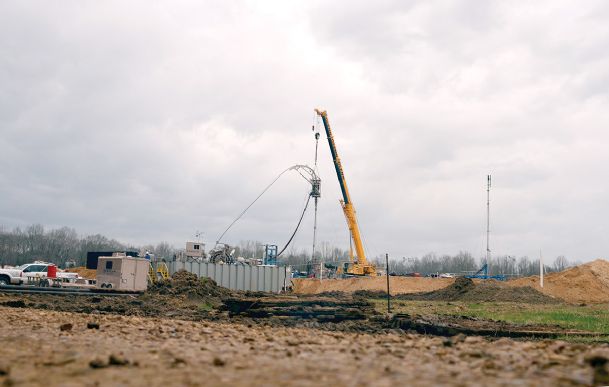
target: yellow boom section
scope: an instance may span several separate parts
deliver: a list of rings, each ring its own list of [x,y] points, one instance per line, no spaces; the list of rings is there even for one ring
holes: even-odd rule
[[[357,258],[354,262],[352,257],[352,264],[346,270],[347,274],[362,275],[376,275],[376,271],[375,267],[367,262],[360,233],[355,210],[351,200],[343,170],[341,162],[337,152],[335,141],[333,136],[326,111],[315,109],[315,112],[322,118],[333,160],[343,197],[340,201],[355,249]]]

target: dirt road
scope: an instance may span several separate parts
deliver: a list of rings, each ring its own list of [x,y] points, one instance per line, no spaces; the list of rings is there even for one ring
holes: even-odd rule
[[[344,292],[349,293],[362,290],[375,291],[386,291],[386,276],[380,276],[378,277],[355,277],[347,279],[329,279],[321,281],[317,279],[292,279],[294,293],[299,294],[317,294],[327,292]],[[391,287],[390,291],[392,295],[408,293],[426,292],[441,289],[452,284],[455,280],[451,278],[408,277],[407,277],[391,276]]]
[[[595,374],[599,384],[607,374],[604,367],[609,355],[609,348],[552,341],[515,341],[508,339],[490,341],[477,337],[457,337],[450,339],[403,333],[365,334],[321,331],[312,329],[253,326],[223,322],[198,322],[141,317],[74,313],[0,307],[0,385],[82,386],[131,385],[216,385],[235,386],[266,385],[301,386],[316,385],[355,386],[438,385],[591,385]]]

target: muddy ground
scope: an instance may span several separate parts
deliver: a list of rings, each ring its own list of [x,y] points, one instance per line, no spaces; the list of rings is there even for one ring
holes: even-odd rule
[[[107,297],[102,295],[62,295],[40,294],[0,294],[0,305],[15,307],[23,307],[61,311],[100,314],[115,314],[133,316],[162,317],[190,320],[213,319],[217,310],[223,303],[224,299],[236,294],[225,288],[219,287],[210,279],[198,279],[196,275],[185,272],[179,272],[173,275],[172,280],[160,282],[149,287],[147,292],[137,295]]]
[[[588,263],[569,268],[561,272],[547,273],[544,277],[544,287],[540,287],[540,280],[539,276],[512,279],[494,283],[498,287],[531,288],[550,297],[572,304],[578,304],[609,303],[609,261],[605,259],[598,259]],[[386,277],[381,276],[372,278],[331,279],[322,281],[314,279],[294,279],[294,292],[300,294],[317,294],[331,292],[353,293],[358,291],[385,292],[386,288]],[[390,291],[392,295],[415,293],[432,292],[447,287],[455,281],[450,278],[410,277],[390,276]],[[478,284],[481,280],[475,280]]]
[[[0,385],[232,385],[423,385],[582,385],[609,384],[609,344],[576,344],[544,339],[566,334],[559,327],[511,324],[462,316],[385,315],[377,311],[366,298],[338,293],[319,296],[273,295],[230,291],[188,273],[177,273],[172,281],[157,284],[144,294],[116,297],[37,294],[0,294]]]
[[[336,386],[459,385],[491,386],[496,385],[565,386],[609,383],[605,366],[609,355],[609,347],[567,343],[558,341],[516,341],[505,338],[496,340],[461,336],[446,338],[403,333],[367,334],[322,331],[303,328],[272,327],[204,321],[199,322],[145,317],[86,314],[0,307],[0,384],[7,386],[85,386],[132,385],[138,386],[199,385],[240,386],[267,385],[289,386],[330,385]]]
[[[328,331],[371,333],[383,333],[393,330],[447,336],[459,334],[520,338],[549,338],[560,337],[566,334],[586,337],[598,335],[588,332],[568,331],[556,326],[529,324],[518,324],[461,316],[443,316],[410,314],[390,315],[381,314],[367,298],[375,294],[363,294],[366,298],[351,294],[335,293],[320,295],[277,295],[232,291],[217,286],[211,279],[199,279],[192,273],[180,272],[175,274],[172,280],[155,284],[145,294],[114,297],[98,295],[6,294],[0,293],[0,305],[20,309],[29,308],[100,315],[115,315],[167,318],[194,321],[224,321],[237,324],[283,327],[302,327]],[[470,287],[471,280],[459,281],[445,289],[430,293],[429,297],[441,299],[438,295],[454,297],[466,295],[481,287]]]
[[[479,282],[475,282],[471,279],[462,277],[458,277],[453,284],[441,289],[429,292],[405,294],[395,295],[395,299],[412,300],[439,301],[493,302],[519,302],[531,304],[555,304],[563,301],[559,299],[545,294],[529,286],[515,287],[508,286],[498,281],[490,280]]]

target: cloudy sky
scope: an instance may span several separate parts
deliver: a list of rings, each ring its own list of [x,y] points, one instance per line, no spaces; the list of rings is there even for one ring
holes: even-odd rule
[[[135,245],[167,241],[179,247],[199,229],[209,243],[284,169],[294,164],[313,164],[315,146],[311,126],[316,122],[313,108],[327,109],[370,255],[415,256],[431,252],[452,254],[465,250],[482,257],[485,248],[486,174],[493,174],[491,197],[491,247],[494,254],[558,256],[585,261],[606,255],[609,245],[609,178],[609,3],[605,1],[271,1],[5,1],[0,2],[0,224],[7,228],[37,223],[50,227],[70,226],[84,234],[100,233]],[[250,239],[284,245],[297,221],[309,186],[294,172],[283,176],[223,238],[228,244]],[[324,135],[319,148],[319,172],[323,180],[319,214],[319,239],[347,248],[348,233],[338,201],[340,194]],[[297,248],[309,248],[312,238],[312,214],[310,210],[295,241]]]

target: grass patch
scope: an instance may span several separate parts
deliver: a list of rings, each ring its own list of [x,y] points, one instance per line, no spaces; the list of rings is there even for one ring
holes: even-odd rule
[[[559,328],[580,330],[598,333],[602,335],[609,335],[609,305],[594,305],[578,306],[562,304],[530,304],[495,302],[475,303],[457,302],[392,300],[392,312],[397,313],[403,313],[427,315],[447,315],[466,316],[503,321],[513,323],[553,325]],[[386,301],[370,299],[380,313],[386,311]]]
[[[205,302],[200,304],[199,303],[198,310],[202,312],[209,312],[213,310],[214,309],[213,305],[207,302]]]

